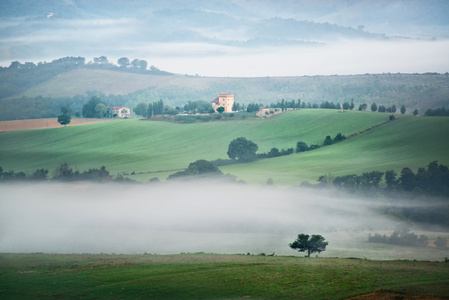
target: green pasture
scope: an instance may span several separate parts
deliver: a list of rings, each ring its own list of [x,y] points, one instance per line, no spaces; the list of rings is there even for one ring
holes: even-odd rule
[[[2,299],[34,299],[38,298],[91,299],[241,299],[343,299],[372,292],[381,289],[394,292],[420,295],[449,296],[449,264],[441,262],[399,261],[376,261],[357,259],[317,258],[264,256],[199,254],[161,255],[94,255],[82,254],[62,255],[40,254],[0,254],[0,294]]]
[[[61,128],[7,132],[0,133],[0,165],[5,171],[9,170],[31,172],[42,167],[52,172],[62,161],[81,171],[105,165],[112,174],[137,172],[135,178],[143,182],[155,176],[163,180],[174,171],[187,167],[189,163],[201,159],[213,160],[220,158],[226,159],[228,145],[234,139],[242,136],[259,144],[259,152],[267,152],[274,147],[280,149],[295,148],[298,141],[303,141],[310,145],[322,143],[327,135],[334,137],[338,132],[348,136],[362,132],[379,124],[384,124],[341,143],[305,153],[263,160],[253,163],[222,167],[223,172],[233,174],[248,182],[264,183],[269,178],[273,178],[275,183],[298,184],[304,180],[315,181],[318,176],[330,173],[335,175],[377,170],[399,169],[405,166],[418,167],[427,165],[430,161],[437,160],[441,163],[449,164],[449,118],[412,117],[406,116],[393,122],[388,122],[388,114],[353,111],[342,113],[336,110],[313,109],[288,112],[269,119],[229,120],[186,124],[132,119]]]
[[[384,171],[394,169],[399,174],[403,167],[410,167],[415,171],[420,167],[425,167],[429,162],[434,161],[447,165],[449,164],[449,118],[423,117],[406,117],[382,125],[355,136],[340,143],[303,153],[266,160],[261,160],[251,164],[226,166],[221,168],[223,172],[235,175],[248,182],[265,183],[268,178],[272,178],[275,184],[298,184],[305,180],[314,182],[322,175],[330,175],[335,176],[353,174],[360,174],[370,171]],[[370,113],[364,113],[369,118]]]

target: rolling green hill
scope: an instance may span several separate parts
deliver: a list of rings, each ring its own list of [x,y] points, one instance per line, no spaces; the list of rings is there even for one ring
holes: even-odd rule
[[[213,160],[226,157],[227,147],[233,139],[243,136],[259,144],[259,152],[267,152],[273,147],[281,149],[294,148],[299,140],[310,144],[321,144],[327,135],[334,136],[340,132],[348,137],[382,123],[387,123],[340,143],[305,153],[264,160],[252,163],[222,167],[223,172],[233,174],[250,183],[264,183],[270,177],[278,184],[298,184],[304,180],[314,181],[321,175],[330,173],[336,175],[378,170],[400,169],[406,166],[415,168],[424,166],[435,159],[444,164],[449,164],[449,118],[407,116],[389,123],[387,114],[355,111],[340,113],[335,110],[317,110],[292,111],[266,120],[258,119],[185,124],[140,120],[121,120],[80,126],[0,133],[0,166],[5,170],[32,172],[37,169],[46,168],[52,172],[62,161],[81,171],[104,165],[113,173],[147,173],[133,177],[143,181],[153,177],[164,179],[175,170],[185,168],[189,163],[199,159]]]
[[[193,77],[177,76],[166,76],[123,72],[107,70],[83,69],[76,69],[71,71],[60,74],[40,84],[34,86],[19,94],[19,96],[34,97],[40,96],[49,97],[72,97],[78,95],[83,94],[87,91],[97,91],[106,94],[123,95],[142,90],[146,90],[163,89],[167,87],[175,87],[184,88],[193,87],[202,89],[218,79],[209,78],[205,80],[197,80]]]
[[[288,101],[300,99],[304,103],[310,104],[327,102],[341,103],[354,101],[356,110],[360,104],[364,103],[398,107],[405,105],[409,115],[416,107],[421,115],[429,108],[438,108],[449,105],[449,74],[374,74],[339,76],[266,77],[254,78],[219,78],[176,75],[160,71],[137,72],[116,67],[103,67],[95,65],[70,66],[48,64],[47,68],[39,67],[25,69],[0,68],[0,120],[7,120],[58,117],[62,105],[70,105],[74,113],[81,112],[82,106],[94,95],[99,95],[106,104],[113,106],[121,105],[133,108],[140,102],[150,103],[162,99],[166,105],[182,107],[190,101],[202,100],[209,102],[221,93],[232,93],[240,104],[258,103],[269,105],[284,99]]]
[[[430,162],[435,160],[447,165],[449,161],[449,118],[439,118],[425,117],[411,118],[399,119],[373,129],[343,142],[316,150],[286,157],[282,157],[259,161],[247,166],[237,165],[222,167],[223,171],[236,175],[240,178],[261,183],[266,182],[267,178],[272,178],[277,184],[299,184],[302,179],[309,178],[315,181],[319,176],[330,174],[336,176],[352,174],[361,174],[368,171],[384,171],[393,169],[398,172],[405,167],[409,167],[415,170],[426,165]]]
[[[210,101],[221,93],[232,93],[236,95],[236,101],[243,103],[257,102],[266,105],[282,99],[290,100],[299,98],[303,101],[314,103],[329,101],[337,103],[354,100],[357,105],[364,102],[369,103],[376,102],[387,106],[404,104],[410,108],[417,108],[422,111],[427,108],[440,107],[448,104],[449,80],[449,75],[425,74],[393,74],[334,76],[271,77],[251,78],[221,78],[182,76],[166,76],[130,73],[107,70],[84,69],[80,68],[60,74],[42,83],[33,86],[17,95],[17,97],[72,97],[83,94],[87,91],[95,91],[109,95],[130,95],[126,97],[127,105],[134,107],[138,101],[156,101],[163,97],[169,105],[183,105],[189,100],[201,100]]]

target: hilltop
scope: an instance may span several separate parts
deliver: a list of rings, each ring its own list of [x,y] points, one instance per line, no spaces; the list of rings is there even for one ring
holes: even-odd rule
[[[405,105],[409,114],[416,108],[423,114],[425,110],[449,105],[449,74],[374,74],[335,76],[267,77],[241,78],[228,78],[179,75],[160,70],[153,66],[151,70],[119,67],[111,64],[91,64],[77,63],[69,62],[75,58],[64,58],[42,65],[14,63],[9,68],[0,68],[0,77],[2,81],[0,88],[0,120],[7,120],[56,117],[60,114],[60,106],[69,105],[74,112],[80,112],[82,107],[94,94],[110,105],[120,105],[133,108],[140,102],[150,103],[162,99],[166,105],[183,107],[188,101],[204,100],[209,102],[221,93],[233,93],[237,102],[248,104],[254,102],[267,105],[284,99],[288,101],[300,99],[304,103],[319,104],[325,101],[340,103],[354,101],[356,106],[363,103],[374,103],[390,106],[394,104],[398,107]]]

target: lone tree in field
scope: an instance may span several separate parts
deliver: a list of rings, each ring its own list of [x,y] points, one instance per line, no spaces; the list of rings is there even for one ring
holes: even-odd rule
[[[229,144],[227,153],[230,159],[237,159],[242,162],[248,162],[253,161],[257,159],[256,154],[258,149],[258,145],[251,141],[246,139],[245,137],[240,137],[235,139]]]
[[[401,114],[405,114],[406,110],[406,109],[405,105],[402,105],[400,109]]]
[[[325,238],[320,235],[312,235],[311,237],[307,234],[299,234],[297,238],[294,242],[289,244],[289,246],[293,249],[295,249],[301,252],[307,251],[307,257],[310,257],[310,254],[315,253],[319,253],[323,251],[325,251],[326,247],[329,243],[325,241]]]
[[[60,123],[60,124],[65,126],[71,122],[71,116],[67,114],[62,114],[58,116],[58,123]]]

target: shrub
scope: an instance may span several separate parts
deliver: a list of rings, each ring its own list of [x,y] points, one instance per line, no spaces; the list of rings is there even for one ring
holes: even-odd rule
[[[308,145],[306,143],[302,141],[298,141],[296,147],[296,153],[308,151],[309,149]]]
[[[332,145],[333,143],[333,141],[329,135],[327,137],[326,135],[325,141],[324,139],[323,145]]]

